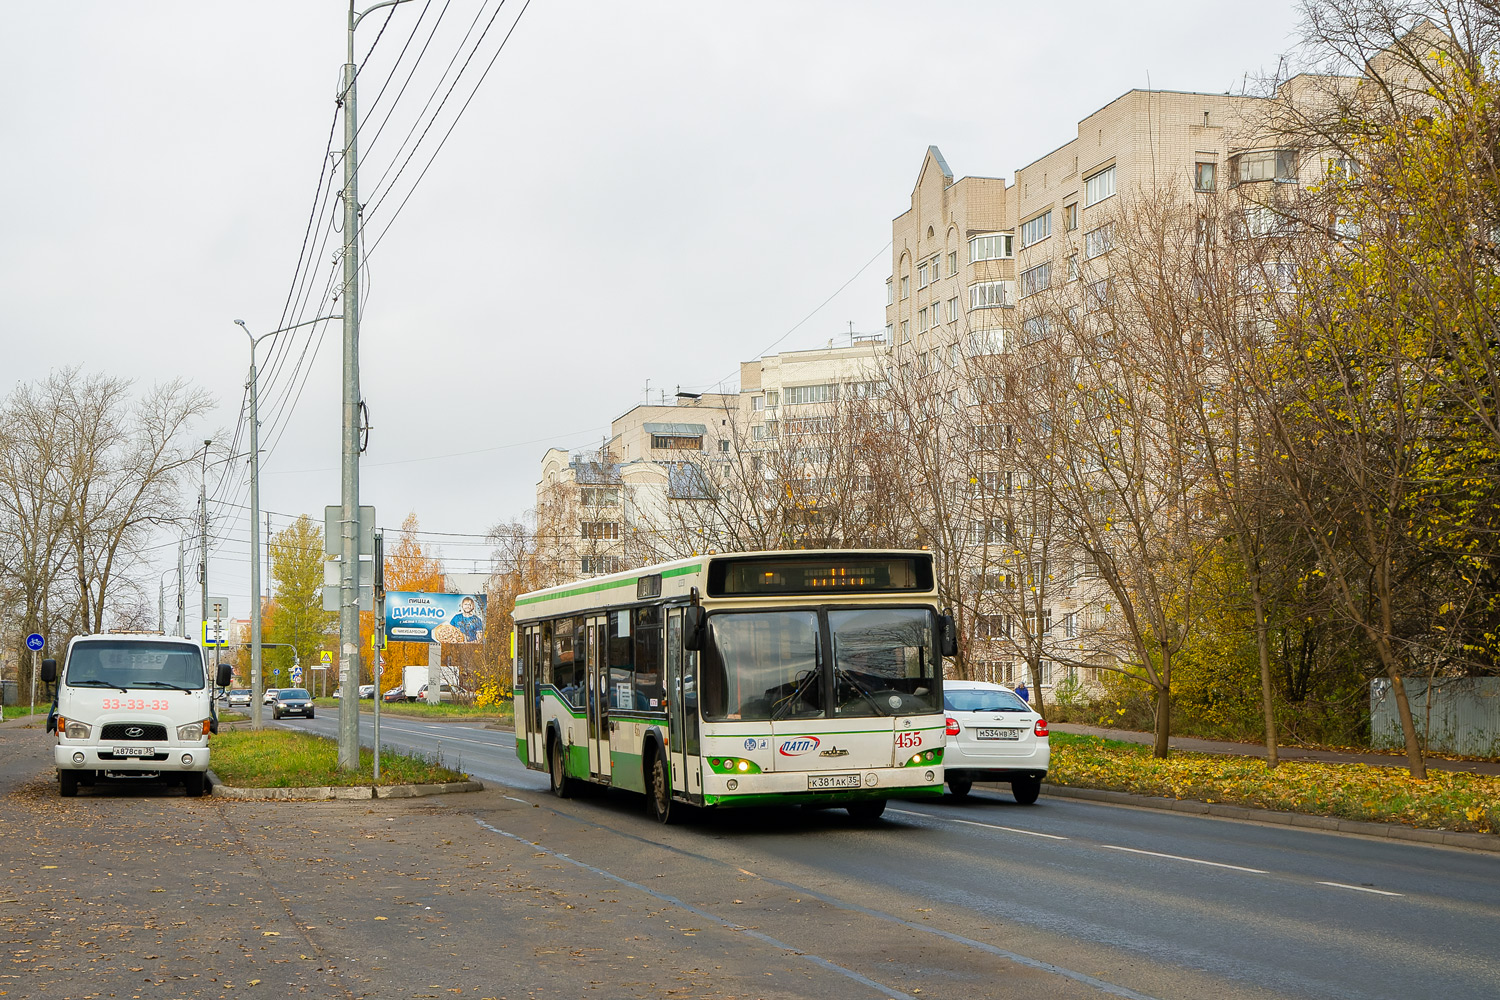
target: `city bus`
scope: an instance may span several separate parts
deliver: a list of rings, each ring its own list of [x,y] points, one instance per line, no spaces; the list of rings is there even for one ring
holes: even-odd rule
[[[775,805],[843,806],[857,821],[877,820],[888,798],[941,796],[946,725],[942,695],[943,656],[953,656],[956,637],[952,618],[939,605],[930,551],[804,550],[702,555],[521,594],[513,612],[517,756],[528,767],[549,772],[552,792],[566,798],[583,782],[642,792],[655,819],[670,823],[675,803],[708,808]]]

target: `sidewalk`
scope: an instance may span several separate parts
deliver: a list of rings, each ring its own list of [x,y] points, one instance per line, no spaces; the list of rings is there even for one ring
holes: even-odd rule
[[[1279,745],[1277,754],[1280,760],[1296,760],[1341,763],[1355,763],[1404,769],[1408,766],[1405,756],[1379,753],[1339,752]],[[1176,750],[1266,758],[1266,750],[1264,744],[1211,740],[1176,736],[1169,738],[1169,748]],[[1073,734],[1097,736],[1119,741],[1151,745],[1155,743],[1155,734],[1068,723],[1050,723],[1051,731]],[[1488,775],[1500,775],[1500,761],[1452,760],[1428,756],[1425,761],[1429,769],[1467,772]]]

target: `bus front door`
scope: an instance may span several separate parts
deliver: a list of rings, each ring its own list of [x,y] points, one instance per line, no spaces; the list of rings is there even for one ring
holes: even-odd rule
[[[587,623],[587,683],[588,743],[591,775],[607,781],[611,772],[609,721],[608,672],[605,666],[608,633],[606,616],[598,616]]]
[[[541,658],[545,653],[540,644],[540,629],[535,625],[527,627],[523,635],[523,649],[524,691],[517,693],[522,700],[525,736],[527,743],[527,761],[529,765],[544,766],[545,761],[540,728],[541,723],[539,713]]]
[[[666,696],[668,700],[668,761],[674,791],[688,792],[685,750],[683,664],[683,609],[674,607],[668,611],[666,638]]]

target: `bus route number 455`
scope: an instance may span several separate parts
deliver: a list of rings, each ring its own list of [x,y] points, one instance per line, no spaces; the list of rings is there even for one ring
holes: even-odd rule
[[[914,732],[903,732],[896,735],[896,746],[902,748],[920,747],[922,744],[922,737],[920,733]]]

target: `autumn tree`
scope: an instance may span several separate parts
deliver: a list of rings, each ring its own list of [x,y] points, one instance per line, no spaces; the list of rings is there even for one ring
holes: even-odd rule
[[[306,669],[319,662],[321,652],[337,639],[337,613],[323,610],[322,595],[325,562],[322,525],[304,513],[274,536],[270,544],[274,598],[267,611],[265,629],[268,641],[287,645],[293,649],[269,648],[264,652],[265,665],[271,669],[282,669],[289,673],[295,651],[296,659]]]
[[[413,511],[405,518],[394,545],[386,544],[384,554],[384,584],[387,591],[444,593],[448,590],[442,564],[435,554],[425,550],[419,535],[419,520]],[[428,661],[430,644],[388,640],[388,647],[378,658],[381,665],[380,678],[376,685],[378,698],[389,688],[402,683],[406,666],[425,665]],[[361,612],[361,642],[363,648],[369,648],[374,634],[374,615],[370,612]]]

